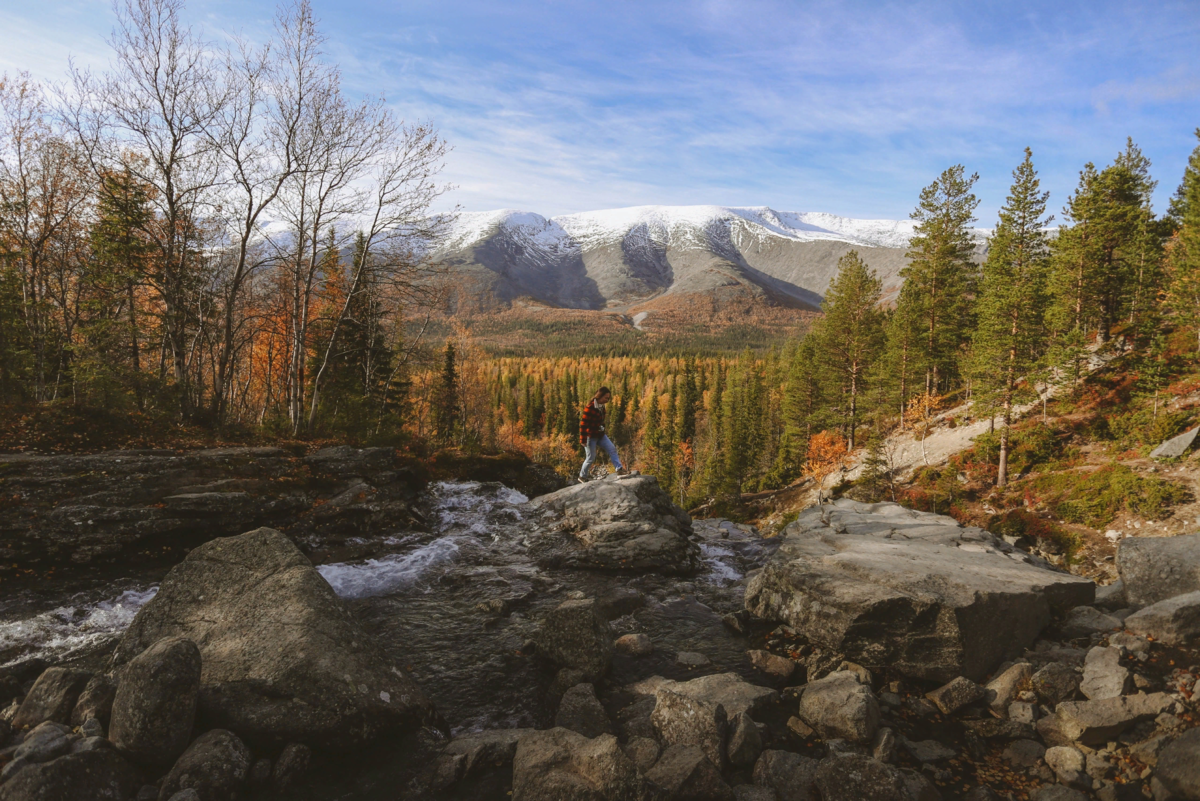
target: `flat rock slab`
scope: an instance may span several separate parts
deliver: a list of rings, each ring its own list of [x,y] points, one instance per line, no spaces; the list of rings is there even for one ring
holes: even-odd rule
[[[1127,537],[1119,542],[1116,563],[1125,587],[1125,596],[1128,603],[1135,606],[1146,606],[1179,595],[1200,591],[1200,533],[1169,537]]]
[[[1131,615],[1125,622],[1126,628],[1133,633],[1145,635],[1167,645],[1186,645],[1200,641],[1200,590],[1164,600],[1151,605]]]
[[[1059,704],[1054,717],[1040,720],[1037,728],[1045,734],[1043,722],[1052,723],[1065,742],[1075,741],[1091,746],[1102,745],[1112,740],[1124,730],[1140,722],[1152,720],[1172,707],[1174,702],[1170,696],[1164,693],[1153,693],[1076,702],[1064,702]]]
[[[543,531],[534,541],[532,551],[541,565],[619,571],[654,571],[670,574],[692,575],[699,572],[702,562],[699,546],[691,539],[693,532],[690,517],[670,500],[653,475],[608,478],[570,486],[531,501],[529,507],[540,514],[538,522]]]
[[[1010,546],[983,529],[962,526],[949,517],[913,511],[892,503],[870,504],[841,500],[804,511],[785,531],[780,549],[747,585],[745,608],[760,618],[783,621],[806,634],[815,644],[845,654],[847,658],[871,668],[888,667],[913,678],[945,682],[961,675],[979,681],[1001,661],[1018,656],[1049,623],[1051,614],[1093,602],[1096,584],[1087,579],[1056,571],[1050,565]]]
[[[1188,452],[1194,444],[1198,433],[1200,433],[1200,427],[1197,427],[1174,437],[1163,442],[1150,453],[1150,458],[1161,459],[1177,458]]]
[[[750,684],[732,672],[701,677],[684,682],[679,682],[655,676],[628,686],[626,689],[636,695],[649,696],[656,695],[658,690],[664,688],[710,704],[723,706],[728,717],[733,718],[744,711],[754,717],[756,713],[778,700],[778,693],[770,688]]]

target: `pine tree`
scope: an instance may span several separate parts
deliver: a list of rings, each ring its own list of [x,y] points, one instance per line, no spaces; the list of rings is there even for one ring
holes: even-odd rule
[[[854,249],[839,259],[837,273],[826,294],[822,307],[825,314],[816,337],[825,367],[832,375],[846,400],[846,424],[850,449],[854,450],[858,425],[859,398],[865,392],[867,373],[883,346],[883,314],[878,306],[882,291],[882,283],[861,259]]]
[[[910,399],[918,393],[918,377],[926,372],[925,350],[921,346],[923,341],[921,305],[918,288],[907,283],[900,288],[896,307],[888,317],[884,325],[885,335],[884,353],[876,363],[875,375],[871,381],[890,403],[898,417],[903,430]]]
[[[1198,351],[1200,353],[1200,144],[1193,151],[1180,186],[1171,201],[1171,221],[1177,228],[1167,248],[1166,264],[1169,280],[1166,302],[1178,320],[1196,331]],[[1195,134],[1200,140],[1200,127]]]
[[[955,165],[942,173],[937,180],[922,191],[917,208],[910,215],[916,224],[907,256],[911,262],[899,272],[911,290],[900,299],[914,305],[912,312],[921,321],[926,393],[938,394],[955,373],[958,350],[971,326],[971,307],[978,271],[973,259],[976,246],[970,228],[979,201],[971,191],[978,178],[977,173],[966,177],[963,165]]]
[[[447,341],[444,352],[443,364],[437,388],[435,402],[433,407],[435,436],[443,443],[450,443],[457,433],[461,423],[459,407],[459,381],[455,347],[452,341]]]
[[[973,340],[973,355],[985,367],[977,372],[983,388],[996,396],[1002,419],[997,487],[1006,486],[1009,445],[1009,429],[1018,382],[1035,363],[1044,343],[1045,276],[1049,245],[1044,230],[1051,218],[1045,217],[1048,192],[1042,192],[1030,149],[1026,148],[1024,161],[1013,171],[1013,183],[1005,205],[1000,210],[999,219],[983,269],[980,297],[977,305],[978,323]]]

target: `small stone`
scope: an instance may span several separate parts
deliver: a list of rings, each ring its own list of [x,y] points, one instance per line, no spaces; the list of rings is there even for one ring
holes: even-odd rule
[[[926,694],[926,698],[933,702],[943,714],[952,715],[964,707],[976,702],[984,697],[986,693],[985,689],[969,679],[960,676],[947,684],[933,691]]]
[[[1083,677],[1079,688],[1083,695],[1091,700],[1097,700],[1116,697],[1126,694],[1131,686],[1131,677],[1128,669],[1120,664],[1120,649],[1113,647],[1095,647],[1088,652],[1084,666]]]
[[[826,738],[843,738],[859,743],[871,743],[879,726],[880,714],[878,703],[869,688],[859,683],[855,675],[847,671],[840,671],[807,685],[800,699],[799,716]]]
[[[1072,700],[1077,693],[1081,680],[1080,674],[1070,667],[1059,662],[1050,662],[1033,674],[1030,680],[1031,687],[1040,699],[1049,706],[1054,707],[1061,702]]]
[[[1036,721],[1037,717],[1037,708],[1035,704],[1021,701],[1017,701],[1009,705],[1008,715],[1009,719],[1015,722],[1029,725],[1033,725]]]
[[[1022,662],[1013,665],[1001,673],[985,686],[988,703],[992,711],[998,715],[1006,715],[1008,707],[1024,684],[1028,682],[1033,674],[1033,669],[1031,664],[1027,662]]]
[[[758,758],[762,751],[762,740],[754,721],[743,711],[731,719],[729,726],[727,753],[729,762],[736,767],[748,767],[753,765]]]
[[[614,642],[614,649],[618,652],[627,654],[631,656],[645,656],[653,653],[653,643],[650,637],[643,633],[624,634]]]
[[[881,727],[877,733],[875,740],[872,746],[872,756],[881,762],[890,763],[894,762],[896,757],[897,739],[893,730],[888,727]]]
[[[1016,767],[1023,768],[1032,768],[1045,756],[1046,748],[1035,740],[1016,740],[1007,745],[1001,756],[1008,762]]]
[[[791,716],[787,722],[787,728],[802,739],[806,739],[814,735],[815,731],[796,716]]]
[[[958,756],[958,752],[934,740],[927,740],[915,742],[906,739],[902,739],[903,746],[916,761],[922,763],[932,763]]]
[[[675,663],[680,666],[692,669],[707,667],[712,664],[711,660],[705,655],[695,652],[687,652],[685,651],[676,653]]]
[[[795,671],[796,664],[790,659],[759,649],[746,652],[753,666],[774,680],[776,686],[790,681]]]
[[[1086,776],[1086,763],[1084,755],[1076,748],[1068,746],[1057,746],[1047,750],[1044,757],[1046,763],[1054,772],[1059,781],[1064,784],[1079,789],[1091,789],[1090,777]]]
[[[95,718],[87,718],[80,726],[80,732],[86,737],[104,737],[104,726]]]

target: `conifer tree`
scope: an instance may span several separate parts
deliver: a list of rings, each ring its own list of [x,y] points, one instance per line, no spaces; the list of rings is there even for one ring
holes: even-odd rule
[[[1045,274],[1049,248],[1044,230],[1051,218],[1045,216],[1048,192],[1042,192],[1030,149],[1026,148],[1024,161],[1013,171],[1013,183],[1005,205],[1000,210],[998,224],[990,243],[988,257],[983,266],[980,297],[977,306],[978,323],[973,340],[974,357],[985,366],[976,375],[984,390],[991,390],[1001,411],[1000,452],[996,486],[1006,486],[1009,445],[1009,429],[1018,382],[1035,363],[1044,342],[1043,319],[1045,303]]]
[[[1166,265],[1169,277],[1167,304],[1178,320],[1196,331],[1198,350],[1200,352],[1200,144],[1193,151],[1180,186],[1172,199],[1170,213],[1171,221],[1177,228],[1167,248]],[[1200,140],[1200,127],[1195,134]]]
[[[916,396],[919,377],[926,372],[925,350],[920,347],[922,342],[922,321],[917,286],[906,283],[901,287],[896,307],[888,317],[884,325],[885,337],[884,353],[876,363],[875,375],[871,381],[879,390],[879,394],[887,399],[898,417],[903,430],[910,397]]]
[[[978,202],[972,191],[979,174],[966,175],[962,165],[955,165],[945,171],[921,193],[917,208],[910,215],[916,224],[907,255],[910,262],[900,273],[911,290],[901,295],[901,302],[914,305],[912,310],[905,310],[904,319],[910,314],[920,320],[926,393],[939,393],[955,372],[958,350],[971,326],[971,307],[978,271],[973,259],[975,244],[970,228]]]
[[[452,341],[447,341],[444,352],[442,368],[437,388],[437,394],[433,409],[435,434],[439,441],[446,443],[450,442],[456,434],[460,424],[459,397],[459,379],[455,348]]]

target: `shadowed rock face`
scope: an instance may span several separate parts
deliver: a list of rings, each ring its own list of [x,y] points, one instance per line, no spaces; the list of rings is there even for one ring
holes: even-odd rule
[[[202,668],[198,715],[207,727],[227,728],[252,743],[277,744],[296,741],[327,748],[344,749],[366,742],[383,730],[416,724],[431,714],[431,705],[410,678],[381,653],[326,582],[290,540],[277,530],[262,528],[237,537],[216,539],[198,548],[166,576],[156,597],[139,612],[114,653],[115,666],[128,662],[163,637],[187,637],[200,647]]]
[[[1178,595],[1200,591],[1200,533],[1170,537],[1131,537],[1120,540],[1117,555],[1117,565],[1124,583],[1126,599],[1131,604],[1139,606],[1154,604]]]
[[[820,646],[844,653],[849,659],[869,667],[889,666],[915,678],[944,681],[963,675],[978,681],[1005,658],[1012,658],[1031,643],[1049,621],[1051,613],[1093,601],[1095,583],[1057,570],[1007,545],[982,529],[961,526],[949,517],[911,511],[894,504],[865,504],[845,500],[807,510],[785,530],[783,545],[747,587],[745,607],[759,617],[787,622]]]

